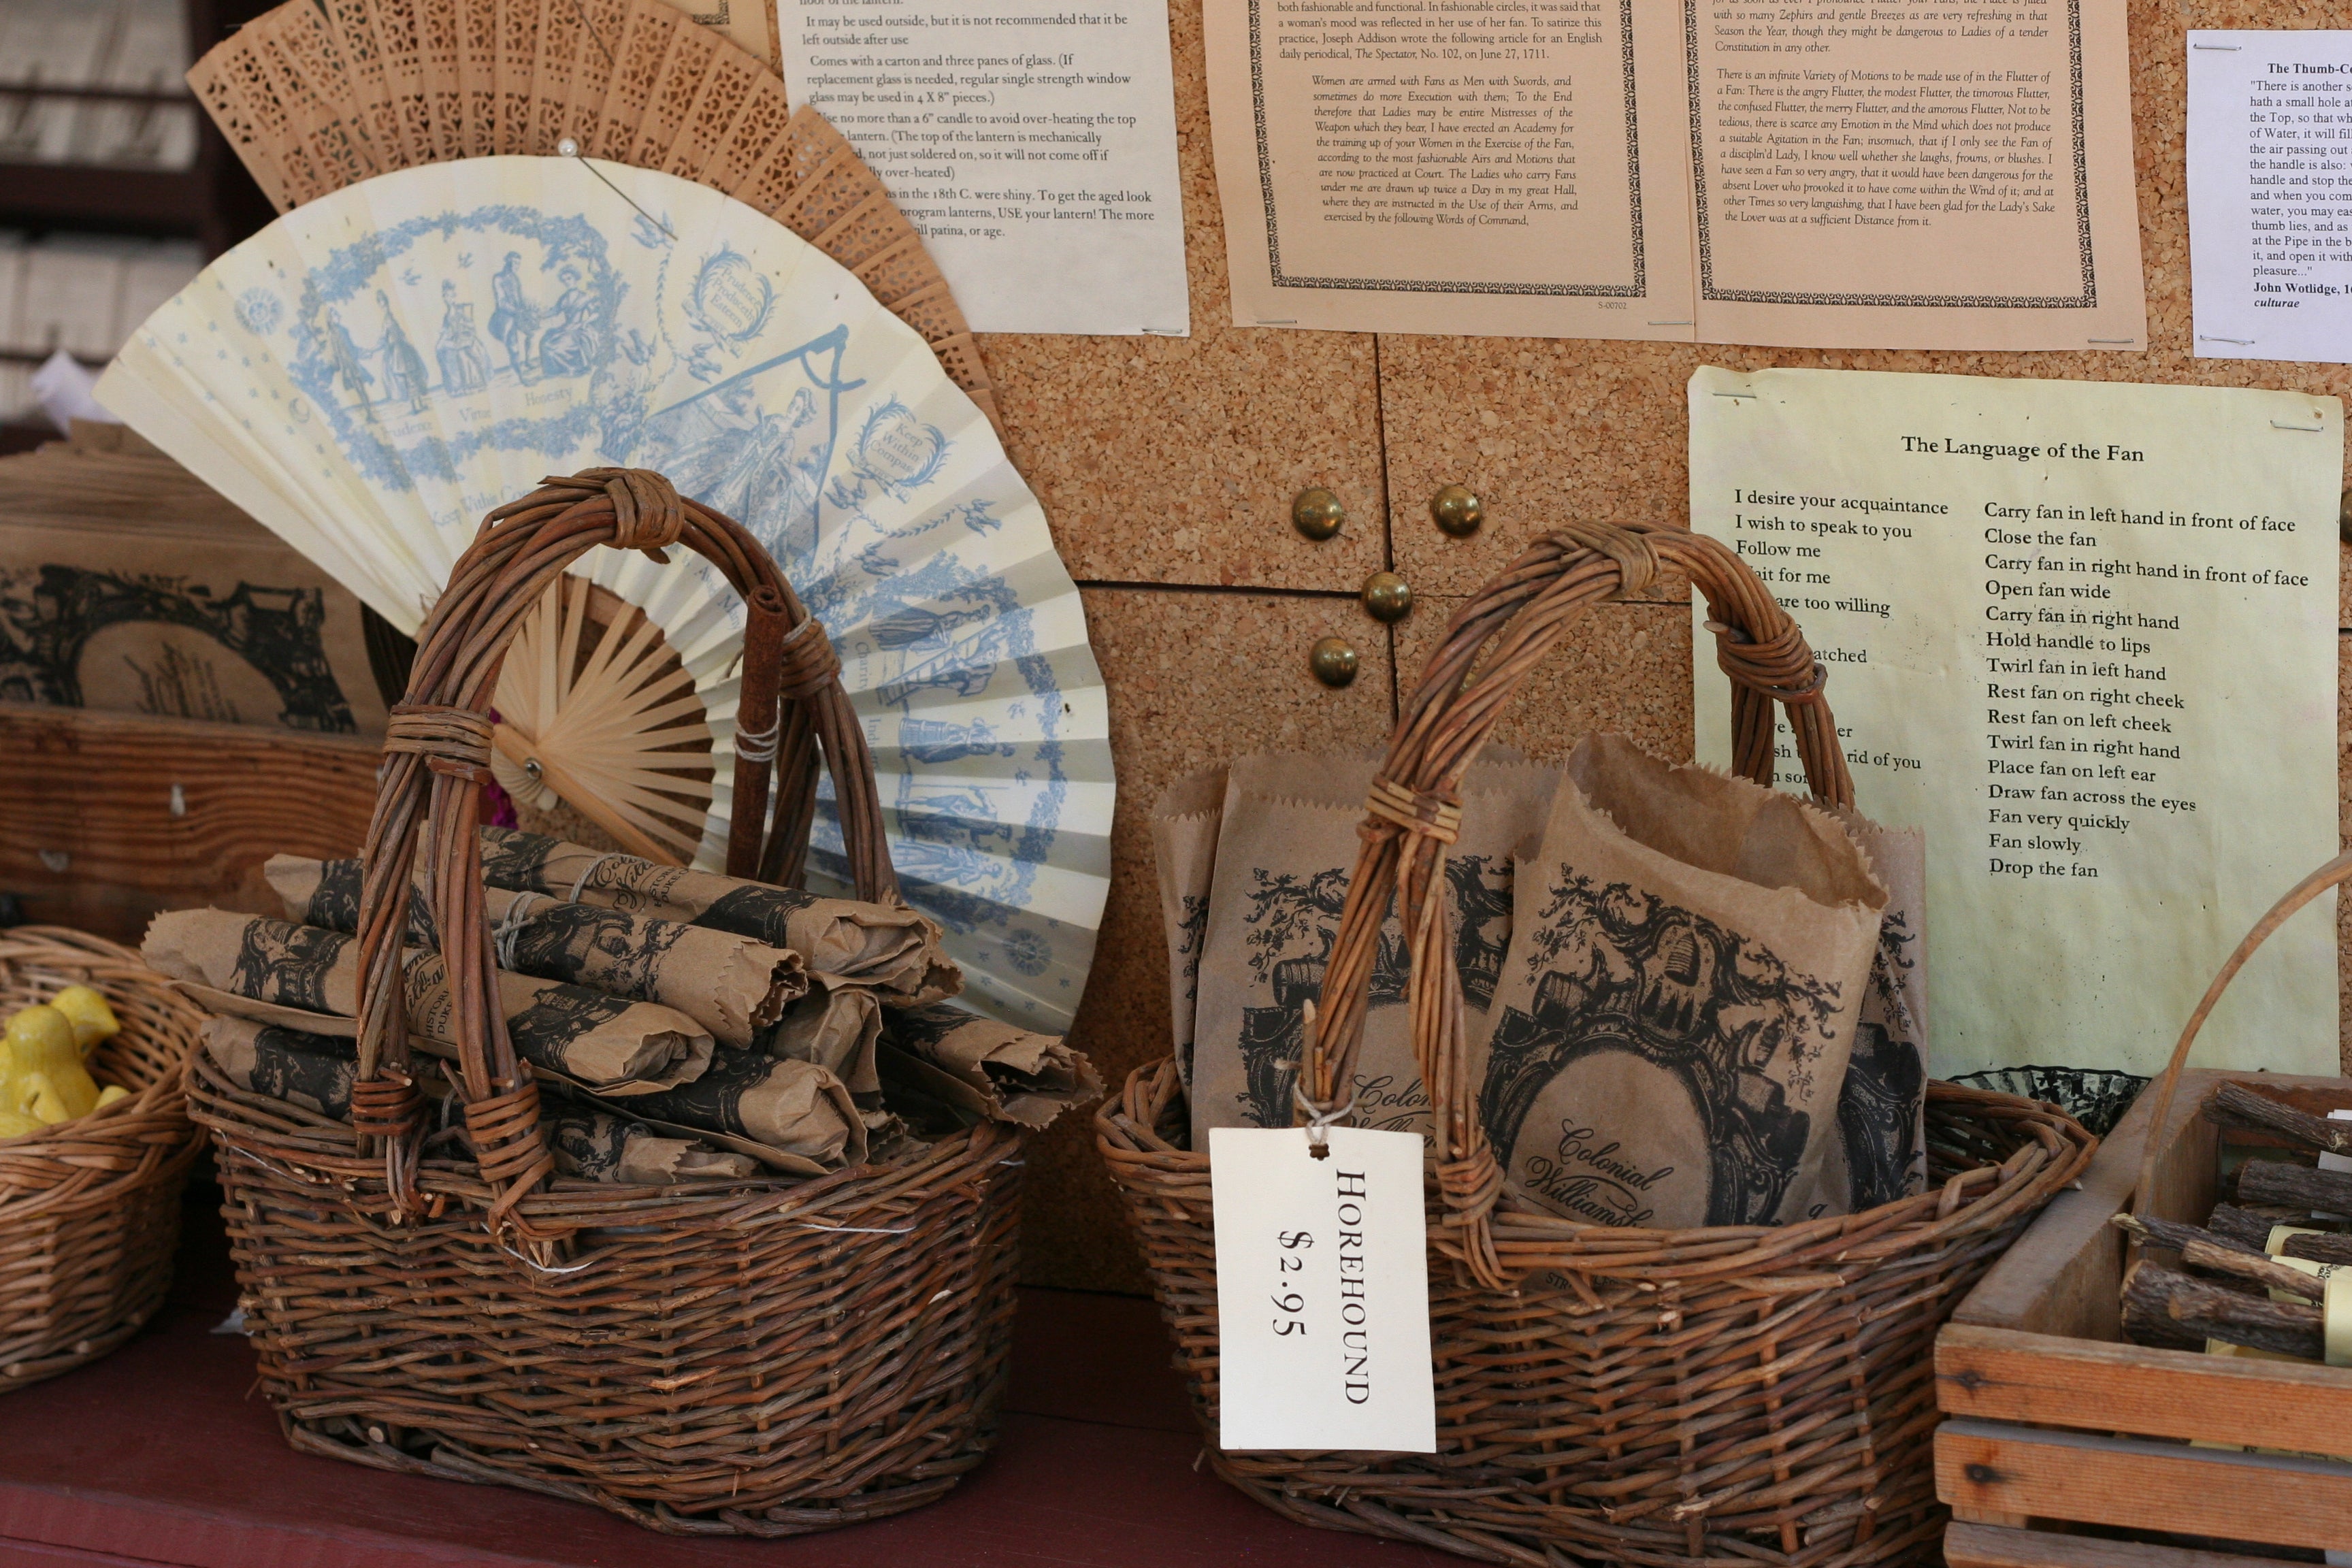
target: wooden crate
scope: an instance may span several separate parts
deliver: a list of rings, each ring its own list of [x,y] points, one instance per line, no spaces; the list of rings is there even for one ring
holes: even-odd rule
[[[136,945],[150,917],[160,910],[205,904],[282,915],[284,906],[261,879],[260,866],[274,853],[328,857],[356,855],[373,810],[381,742],[0,701],[0,890],[17,893],[30,920],[69,925]]]
[[[2352,1080],[2186,1071],[2163,1127],[2151,1129],[2155,1094],[2145,1094],[2094,1158],[2079,1189],[2060,1194],[1962,1303],[1937,1342],[1938,1404],[1947,1418],[1935,1441],[1938,1495],[1955,1512],[1944,1546],[1951,1568],[2259,1568],[2278,1559],[2095,1539],[2075,1526],[2156,1530],[2222,1541],[2310,1548],[2352,1549],[2352,1463],[2186,1445],[2185,1439],[2272,1449],[2352,1448],[2352,1369],[2206,1356],[2128,1343],[2120,1332],[2118,1299],[2127,1239],[2108,1222],[2128,1206],[2149,1138],[2159,1147],[2152,1213],[2201,1226],[2216,1199],[2221,1140],[2199,1112],[2212,1086],[2230,1076],[2316,1115],[2352,1104]]]

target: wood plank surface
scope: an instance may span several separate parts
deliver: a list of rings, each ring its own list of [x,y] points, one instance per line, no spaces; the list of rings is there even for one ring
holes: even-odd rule
[[[135,942],[152,914],[163,909],[208,903],[277,913],[282,908],[259,879],[261,862],[278,852],[326,857],[356,853],[373,809],[378,742],[345,737],[307,736],[254,728],[7,702],[0,707],[0,889],[19,894],[27,916]]]
[[[1936,1469],[1938,1498],[1955,1508],[2290,1546],[2323,1548],[2352,1544],[2352,1464],[2039,1429],[1972,1420],[1951,1420],[1936,1433]]]
[[[1956,1522],[1947,1530],[1943,1552],[1948,1568],[2275,1568],[2280,1560],[2059,1533]]]
[[[1949,1415],[2083,1428],[2099,1432],[2273,1447],[2295,1447],[2298,1434],[2352,1433],[2352,1369],[2239,1359],[1954,1324],[1940,1333],[1935,1350],[1939,1408]]]

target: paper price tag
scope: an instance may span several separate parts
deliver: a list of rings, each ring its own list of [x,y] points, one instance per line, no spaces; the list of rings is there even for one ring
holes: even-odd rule
[[[1210,1133],[1220,1331],[1221,1446],[1226,1449],[1436,1451],[1423,1184],[1423,1143],[1417,1134],[1336,1127],[1328,1130],[1328,1158],[1314,1158],[1304,1129],[1212,1129]]]

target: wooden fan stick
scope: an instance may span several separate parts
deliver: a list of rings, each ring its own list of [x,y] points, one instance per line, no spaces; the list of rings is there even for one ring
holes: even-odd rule
[[[518,765],[535,768],[549,787],[635,856],[661,864],[671,865],[682,863],[675,851],[657,843],[607,802],[602,795],[571,775],[560,763],[543,756],[509,725],[498,725],[491,733],[495,749]]]

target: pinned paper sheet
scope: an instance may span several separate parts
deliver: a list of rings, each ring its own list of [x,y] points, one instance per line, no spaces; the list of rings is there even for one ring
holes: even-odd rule
[[[2345,145],[2352,122],[2352,31],[2190,31],[2188,35],[2187,161],[2195,356],[2352,363],[2352,150]]]
[[[791,102],[815,106],[839,127],[923,238],[975,332],[1189,335],[1189,311],[1168,11],[1165,0],[1138,0],[1112,8],[1062,10],[1009,0],[970,0],[945,9],[909,0],[736,0],[773,7]]]
[[[1927,831],[1930,1068],[1936,1077],[2034,1061],[2155,1072],[2228,952],[2284,890],[2336,853],[2336,567],[2343,411],[2335,398],[2249,390],[1798,370],[1742,374],[1702,368],[1690,382],[1692,526],[1733,546],[1795,617],[1823,667],[1861,810],[1877,821]],[[2200,1065],[2332,1075],[2337,1067],[2336,957],[2330,903],[2282,927],[2221,1004],[2197,1048]],[[1729,756],[1728,689],[1703,626],[1696,667],[1698,757]],[[1780,754],[1783,784],[1797,773],[1784,724]]]
[[[1215,1128],[1210,1133],[1219,1321],[1221,1447],[1229,1450],[1352,1450],[1431,1452],[1436,1451],[1423,1184],[1423,1141],[1415,1133],[1331,1127],[1326,1158],[1314,1157],[1307,1130]]]
[[[2076,0],[2034,0],[1968,13],[1901,0],[1861,8],[1791,0],[1642,0],[1423,5],[1420,0],[1206,0],[1203,18],[1214,147],[1236,325],[1886,348],[2139,350],[2146,346],[2124,8]]]

